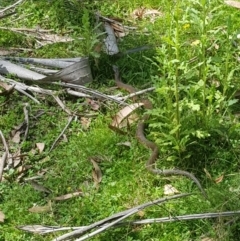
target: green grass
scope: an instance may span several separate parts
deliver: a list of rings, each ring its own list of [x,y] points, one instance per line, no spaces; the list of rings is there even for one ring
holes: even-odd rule
[[[150,112],[149,127],[147,133],[148,137],[157,143],[161,154],[157,162],[159,168],[180,168],[194,173],[199,179],[208,195],[208,200],[204,199],[195,184],[182,176],[166,177],[152,175],[145,169],[145,164],[150,154],[135,138],[136,126],[132,125],[125,135],[120,135],[109,129],[108,125],[120,107],[107,102],[103,105],[87,130],[81,124],[79,120],[71,123],[66,132],[67,142],[61,140],[53,151],[49,153],[51,146],[66,124],[68,117],[50,97],[42,98],[39,106],[16,91],[8,97],[0,96],[0,128],[7,140],[11,140],[10,131],[24,120],[23,103],[28,102],[31,106],[30,127],[28,139],[20,145],[23,164],[32,166],[25,177],[35,176],[40,171],[45,170],[47,174],[39,182],[53,191],[49,196],[36,191],[29,184],[22,181],[17,182],[18,170],[12,169],[3,173],[6,180],[0,186],[0,209],[6,216],[5,221],[0,224],[0,240],[12,241],[19,240],[51,240],[60,235],[59,233],[42,236],[17,230],[16,226],[36,224],[59,226],[82,226],[87,225],[126,209],[163,196],[163,186],[170,183],[181,192],[190,192],[194,195],[144,210],[144,217],[137,214],[131,219],[154,218],[206,212],[218,212],[239,210],[239,139],[240,135],[238,102],[234,99],[234,93],[239,89],[239,64],[236,59],[239,55],[239,42],[237,38],[240,20],[239,11],[224,4],[219,0],[210,1],[200,0],[171,2],[166,0],[116,1],[77,1],[73,0],[37,1],[27,1],[17,9],[18,15],[23,16],[21,21],[12,22],[10,17],[1,21],[1,26],[35,28],[38,24],[41,28],[52,29],[57,33],[64,35],[71,29],[70,35],[75,38],[84,36],[88,41],[77,40],[71,43],[49,45],[32,52],[30,57],[72,57],[86,55],[90,56],[95,81],[90,86],[105,92],[113,83],[112,64],[117,64],[120,69],[123,81],[140,89],[154,85],[157,91],[149,95],[154,107]],[[94,241],[107,240],[117,240],[132,241],[202,240],[204,235],[214,240],[231,241],[238,240],[240,228],[238,222],[226,224],[231,218],[187,221],[110,229],[93,238]],[[154,49],[125,56],[119,59],[112,58],[103,53],[96,57],[93,46],[99,39],[94,30],[94,18],[93,13],[98,10],[105,16],[115,16],[124,18],[126,25],[138,26],[138,31],[130,33],[119,42],[119,49],[123,51],[144,45],[153,45]],[[13,47],[34,48],[34,40],[1,29],[0,38],[0,47]],[[165,15],[152,23],[148,20],[128,21],[129,13],[141,6],[158,9]],[[52,201],[52,210],[47,213],[32,213],[27,210],[36,204],[42,207],[55,197],[76,191],[81,189],[85,195],[60,202]],[[99,164],[103,174],[99,188],[95,188],[92,176],[92,165],[88,158],[92,156],[101,156],[103,160]],[[89,108],[83,105],[84,100],[60,95],[67,106],[79,115]],[[45,143],[45,150],[41,154],[34,152],[35,144],[40,142]],[[32,118],[42,108],[46,113],[37,119]],[[10,151],[14,153],[18,146],[9,142]],[[119,144],[127,141],[131,143],[130,148]],[[217,184],[215,180],[224,174],[223,180]],[[2,1],[0,6],[7,6],[10,2]],[[204,169],[212,176],[208,177]],[[97,57],[98,66],[94,64]],[[29,56],[26,52],[21,56]]]

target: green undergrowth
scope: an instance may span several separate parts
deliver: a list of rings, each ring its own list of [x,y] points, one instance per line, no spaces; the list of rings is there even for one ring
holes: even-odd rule
[[[0,209],[5,215],[5,221],[0,224],[0,240],[51,240],[60,235],[59,233],[42,236],[21,231],[15,228],[20,225],[85,226],[118,212],[164,196],[164,184],[172,184],[180,193],[192,193],[193,195],[149,208],[136,214],[131,220],[165,217],[198,213],[219,212],[239,210],[239,137],[240,133],[239,118],[239,102],[235,94],[239,88],[239,14],[238,10],[230,7],[217,0],[171,1],[142,0],[138,1],[78,1],[72,0],[26,1],[16,9],[22,21],[11,21],[11,17],[1,20],[1,26],[53,29],[58,35],[70,35],[74,42],[49,45],[30,52],[22,52],[19,56],[50,58],[89,56],[94,79],[89,87],[111,94],[117,93],[109,87],[114,87],[112,65],[118,65],[123,81],[139,89],[155,86],[157,90],[147,95],[153,104],[153,109],[146,111],[150,114],[146,135],[158,145],[160,154],[157,164],[159,169],[179,168],[194,173],[208,194],[208,200],[204,199],[197,187],[191,180],[181,176],[160,176],[152,175],[144,168],[151,152],[138,142],[135,137],[136,123],[127,128],[124,135],[120,135],[108,127],[120,107],[106,100],[96,112],[89,127],[85,128],[79,119],[72,122],[65,132],[66,137],[60,139],[53,150],[49,152],[52,145],[67,123],[69,116],[49,97],[37,97],[42,103],[38,105],[16,91],[9,96],[0,95],[0,129],[8,141],[12,153],[19,147],[11,142],[10,131],[24,120],[23,106],[27,101],[30,105],[30,127],[27,140],[20,144],[23,164],[32,166],[24,175],[31,178],[44,170],[45,176],[38,182],[53,191],[49,195],[36,191],[28,182],[17,181],[18,172],[15,168],[4,172],[5,181],[0,185]],[[125,226],[108,230],[91,239],[96,241],[113,240],[137,241],[144,240],[154,241],[161,240],[202,240],[206,237],[216,240],[238,240],[239,234],[238,219],[220,217],[216,219],[206,219],[137,226]],[[136,31],[131,32],[118,43],[121,52],[146,45],[152,47],[148,50],[119,56],[108,56],[103,52],[96,52],[95,46],[101,42],[102,36],[96,32],[95,18],[93,14],[98,10],[105,16],[122,18],[125,25],[139,27]],[[5,30],[0,30],[0,47],[34,48],[38,45],[34,39]],[[68,108],[78,115],[89,112],[89,107],[83,99],[68,96],[57,88],[60,97]],[[148,19],[130,19],[129,14],[139,7],[158,9],[164,15],[152,22]],[[102,181],[97,187],[94,183],[92,173],[93,167],[89,159],[96,156],[101,158],[99,165],[102,172]],[[78,191],[82,190],[83,196],[64,201],[53,201],[54,197]],[[51,211],[44,213],[32,213],[28,210],[35,205],[43,206],[48,204],[51,199]],[[36,143],[45,143],[45,150],[39,154],[35,147]],[[4,0],[0,5],[5,6],[10,3]],[[40,109],[44,114],[37,118]],[[83,37],[87,42],[77,38]],[[142,115],[145,109],[137,114]]]

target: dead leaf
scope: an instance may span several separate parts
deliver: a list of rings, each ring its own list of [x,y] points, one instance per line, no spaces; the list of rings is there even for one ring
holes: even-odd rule
[[[230,6],[234,7],[238,9],[240,9],[240,2],[236,1],[225,1],[224,3]]]
[[[32,148],[29,152],[30,155],[33,156],[37,154],[38,152],[36,148]]]
[[[45,145],[44,143],[36,143],[36,146],[40,154],[41,153],[42,153],[44,149]]]
[[[10,49],[0,48],[0,56],[8,56],[16,53],[18,51],[13,49],[12,50]]]
[[[59,201],[71,199],[71,198],[79,196],[83,196],[83,192],[82,191],[78,191],[78,192],[71,193],[60,196],[54,198],[55,201]]]
[[[4,213],[0,210],[0,222],[4,222],[5,217]]]
[[[131,143],[127,141],[125,142],[117,143],[116,145],[118,146],[122,146],[131,147]]]
[[[137,213],[140,218],[144,217],[145,213],[143,210],[138,211]]]
[[[114,32],[116,37],[118,38],[122,38],[128,35],[129,33],[129,31],[122,32],[118,31],[116,31]]]
[[[192,46],[196,46],[200,44],[202,42],[200,40],[196,40],[192,42],[191,45]]]
[[[100,106],[99,102],[92,99],[88,99],[87,97],[86,101],[87,103],[91,108],[93,110],[99,110]]]
[[[68,138],[67,138],[66,134],[63,134],[63,142],[67,142],[66,143],[68,142]]]
[[[7,166],[6,164],[4,170],[9,170],[10,168],[15,167],[14,162],[15,157],[13,157],[13,154],[9,153],[6,161]],[[18,157],[15,158],[18,159]]]
[[[10,95],[14,90],[14,87],[16,86],[12,85],[8,85],[7,83],[1,82],[0,83],[0,87],[4,88],[5,91],[0,91],[0,94],[6,95]]]
[[[41,192],[48,193],[48,194],[52,192],[51,190],[47,188],[33,180],[29,180],[28,183],[30,183],[32,187],[36,190]]]
[[[212,180],[212,176],[211,175],[205,167],[204,169],[203,169],[207,177],[211,180]]]
[[[92,156],[89,158],[93,160],[98,163],[99,163],[105,160],[106,158],[103,156],[101,156],[97,155],[99,156],[95,155],[97,156]]]
[[[166,184],[168,185],[164,185],[164,194],[167,195],[173,195],[180,192],[174,187],[170,184]]]
[[[84,130],[87,130],[89,127],[91,123],[91,118],[81,117],[80,121]]]
[[[43,213],[50,212],[52,209],[51,205],[51,201],[49,201],[47,205],[43,206],[34,206],[28,210],[29,212],[36,213]]]
[[[141,20],[142,19],[146,19],[146,18],[150,19],[150,22],[154,22],[157,18],[162,17],[164,14],[158,10],[154,9],[149,9],[142,7],[139,8],[134,10],[131,15],[132,18]]]
[[[221,176],[215,179],[215,183],[219,183],[222,182],[222,181],[224,177],[224,175],[221,175]]]
[[[16,227],[21,230],[33,233],[39,234],[43,234],[44,231],[47,230],[46,226],[38,225],[24,225]]]
[[[200,240],[202,241],[216,241],[214,239],[207,237],[205,237]]]
[[[129,105],[120,110],[114,117],[112,122],[111,125],[113,127],[122,128],[121,125],[121,124],[125,118],[129,116],[133,111],[140,107],[144,105],[143,103],[136,103]]]
[[[143,16],[145,9],[144,7],[142,7],[135,9],[131,14],[132,18],[137,19],[142,19],[143,17]]]
[[[139,116],[135,113],[130,114],[127,118],[125,118],[119,126],[119,128],[129,127],[132,123],[136,122],[139,118]]]
[[[115,23],[111,23],[111,27],[113,28],[115,35],[115,36],[119,38],[127,36],[129,34],[129,30],[125,28],[122,24]]]
[[[98,165],[96,161],[92,158],[89,159],[93,165],[92,178],[93,176],[94,183],[96,187],[97,187],[102,180],[102,173],[99,166]]]
[[[17,170],[17,174],[21,174],[30,169],[31,168],[33,167],[30,165],[22,165],[18,167]]]
[[[19,126],[14,126],[13,130],[11,130],[11,134],[12,140],[14,143],[19,143],[20,141],[20,135],[22,132],[24,128],[25,122],[24,120],[23,122],[18,125]],[[19,142],[18,140],[19,137]]]
[[[211,85],[215,86],[216,88],[220,86],[221,85],[219,80],[213,79],[214,80],[210,80]]]
[[[18,176],[16,180],[18,182],[22,180],[20,179],[24,178],[22,177],[26,175],[26,171],[30,169],[31,168],[33,167],[30,165],[21,165],[23,166],[19,166],[17,169],[17,172]]]
[[[48,171],[48,169],[42,169],[40,170],[39,170],[37,174],[40,176],[44,176]],[[45,158],[40,162],[43,163],[44,163],[44,159],[47,159]]]
[[[217,51],[219,49],[219,45],[215,43],[214,46],[214,47]]]
[[[21,160],[21,149],[18,149],[13,155],[11,158],[12,160],[11,159],[10,161],[8,157],[9,162],[8,160],[9,165],[10,163],[14,165],[13,166],[14,168],[18,166],[20,164]]]
[[[13,142],[19,144],[20,142],[20,136],[21,132],[20,131],[16,131],[16,132],[13,137],[12,140]]]

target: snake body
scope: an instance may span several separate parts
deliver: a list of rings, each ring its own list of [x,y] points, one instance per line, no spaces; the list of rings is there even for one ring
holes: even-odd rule
[[[145,128],[145,124],[149,117],[149,115],[145,114],[142,119],[138,124],[137,126],[136,135],[138,141],[146,147],[150,149],[151,150],[151,154],[149,158],[146,163],[146,167],[148,171],[154,174],[158,175],[162,175],[166,176],[171,175],[180,175],[185,176],[192,180],[198,187],[204,197],[207,198],[207,195],[205,191],[197,178],[191,173],[183,170],[175,169],[166,169],[162,170],[155,167],[156,161],[158,159],[159,155],[159,150],[157,144],[147,139],[144,133]],[[113,66],[113,69],[115,73],[115,82],[118,87],[126,90],[131,93],[137,92],[136,91],[136,89],[130,85],[123,83],[121,80],[118,68],[117,66]],[[145,109],[152,109],[152,105],[150,101],[146,99],[142,101],[144,104]]]

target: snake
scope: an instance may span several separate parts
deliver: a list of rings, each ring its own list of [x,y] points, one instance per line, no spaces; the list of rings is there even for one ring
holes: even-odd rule
[[[147,148],[151,150],[151,154],[146,163],[146,169],[151,173],[157,175],[167,176],[174,175],[179,175],[187,177],[195,183],[201,192],[203,196],[207,199],[207,195],[200,182],[195,176],[195,175],[187,171],[178,169],[163,169],[163,170],[156,168],[156,162],[159,157],[159,149],[156,143],[147,139],[145,135],[146,123],[149,118],[149,114],[144,114],[141,120],[138,122],[136,132],[136,137],[139,142]],[[114,80],[117,87],[125,90],[131,93],[133,93],[137,91],[134,87],[128,84],[122,82],[119,71],[118,67],[114,65],[113,67],[115,79]],[[149,110],[153,108],[151,101],[149,99],[145,99],[141,101],[144,103],[144,108]]]

